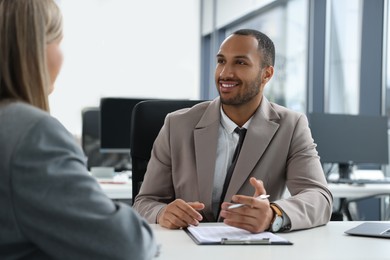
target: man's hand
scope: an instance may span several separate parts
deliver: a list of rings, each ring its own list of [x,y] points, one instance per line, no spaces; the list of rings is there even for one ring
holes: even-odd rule
[[[235,195],[231,198],[233,202],[238,203],[245,204],[245,206],[238,208],[232,209],[228,209],[231,203],[224,202],[221,207],[222,209],[220,214],[224,219],[224,223],[228,225],[244,229],[253,233],[259,233],[264,231],[268,229],[272,220],[273,216],[273,212],[270,206],[269,200],[265,199],[261,200],[255,198],[262,194],[266,194],[263,184],[263,182],[252,177],[250,180],[251,185],[255,188],[255,192],[253,197],[246,196],[242,195]]]
[[[205,207],[203,203],[197,202],[186,202],[180,199],[176,199],[176,200],[172,202],[162,209],[162,210],[158,216],[158,222],[161,226],[172,229],[176,229],[189,226],[190,225],[198,225],[202,219],[202,215],[198,211],[203,209]]]

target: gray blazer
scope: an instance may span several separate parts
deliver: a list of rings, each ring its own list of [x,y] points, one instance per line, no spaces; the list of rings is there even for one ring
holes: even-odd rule
[[[151,259],[156,251],[156,244],[152,231],[148,225],[131,207],[124,204],[115,204],[105,195],[97,182],[88,174],[83,153],[71,134],[55,119],[45,112],[24,103],[12,103],[8,104],[0,104],[0,219],[0,259]]]
[[[267,192],[270,196],[270,201],[275,203],[287,214],[291,221],[291,230],[308,228],[325,224],[329,221],[331,215],[333,198],[327,184],[311,134],[306,116],[270,102],[264,96],[262,102],[251,121],[224,201],[230,201],[233,194],[239,194],[253,196],[254,189],[249,182],[249,178],[253,176],[263,181]],[[185,109],[169,114],[154,144],[144,181],[139,194],[135,200],[134,208],[151,223],[156,223],[157,214],[165,205],[178,198],[188,201],[198,201],[205,204],[205,209],[201,211],[205,221],[217,221],[212,210],[212,200],[213,180],[216,158],[216,151],[220,121],[220,101],[217,97],[214,101],[199,104],[189,109]],[[292,196],[288,198],[282,198],[286,185]]]

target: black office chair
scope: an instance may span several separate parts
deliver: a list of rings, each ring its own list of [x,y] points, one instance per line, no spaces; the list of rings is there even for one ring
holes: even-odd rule
[[[87,107],[82,110],[82,131],[81,140],[82,148],[85,154],[88,159],[87,164],[89,170],[94,164],[98,163],[93,159],[99,156],[100,142],[99,124],[100,118],[100,109],[97,107]]]
[[[83,151],[87,158],[87,167],[89,171],[93,167],[98,167],[105,166],[110,167],[121,168],[128,163],[129,159],[129,154],[125,154],[109,152],[103,153],[101,152],[100,129],[100,115],[101,113],[99,107],[87,107],[82,110],[82,131],[81,142]]]
[[[144,178],[144,176],[150,157],[153,144],[164,122],[166,115],[171,112],[178,110],[182,108],[191,107],[198,103],[203,102],[203,100],[150,100],[148,101],[140,102],[133,108],[130,136],[130,149],[132,161],[132,185],[133,203],[138,193]]]
[[[386,221],[390,220],[390,193],[383,194],[378,194],[355,199],[345,199],[342,209],[345,215],[349,221]]]

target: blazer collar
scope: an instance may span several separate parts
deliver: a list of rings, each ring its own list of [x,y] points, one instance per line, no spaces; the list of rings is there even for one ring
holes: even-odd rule
[[[218,136],[218,132],[220,123],[220,111],[219,113],[220,102],[219,98],[212,100],[194,130],[194,141],[197,172],[200,201],[205,204],[205,208],[203,212],[204,217],[209,221],[215,221],[212,208],[212,200],[213,184],[215,165]]]

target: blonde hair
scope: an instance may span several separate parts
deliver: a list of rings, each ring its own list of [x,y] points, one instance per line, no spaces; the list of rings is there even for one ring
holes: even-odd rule
[[[46,45],[62,37],[62,16],[59,8],[53,0],[0,0],[0,102],[4,100],[16,100],[25,102],[49,112],[48,97],[49,89],[51,84],[46,57]]]

